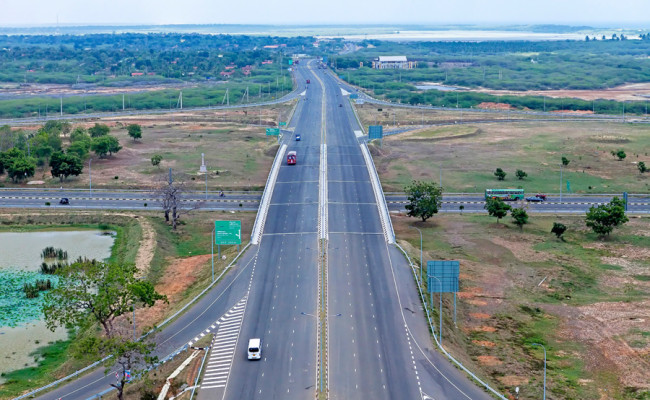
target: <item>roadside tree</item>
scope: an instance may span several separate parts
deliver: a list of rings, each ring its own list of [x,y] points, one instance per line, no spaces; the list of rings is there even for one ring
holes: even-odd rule
[[[497,168],[494,173],[494,174],[498,179],[500,181],[504,181],[507,174],[502,168]]]
[[[639,162],[637,165],[637,166],[639,170],[642,174],[648,171],[648,167],[647,169],[645,162]]]
[[[419,217],[424,222],[438,212],[441,206],[442,196],[442,188],[434,183],[433,182],[413,181],[410,185],[405,187],[405,194],[406,192],[408,202],[405,207],[408,212],[407,215],[411,217]]]
[[[137,138],[138,139],[142,138],[142,130],[140,125],[138,124],[131,124],[127,126],[128,135],[133,138],[134,142]]]
[[[523,230],[523,226],[528,223],[528,217],[527,213],[524,209],[520,208],[515,208],[511,210],[511,215],[514,221],[512,222],[516,225],[519,226],[520,230]]]
[[[560,223],[554,222],[553,226],[550,233],[554,233],[559,240],[560,238],[563,242],[564,240],[563,235],[567,229],[567,228],[564,224]]]
[[[110,129],[107,125],[98,123],[94,123],[96,124],[92,127],[88,129],[88,133],[89,132],[91,137],[94,138],[108,135],[110,131]]]
[[[42,308],[48,328],[52,330],[59,326],[84,326],[88,323],[98,322],[102,327],[106,336],[111,338],[114,334],[113,322],[116,318],[132,310],[134,306],[152,307],[158,300],[168,301],[166,296],[159,294],[150,282],[137,279],[138,270],[133,264],[118,264],[78,259],[75,263],[64,267],[57,272],[60,279],[59,284],[45,295],[44,303]]]
[[[518,169],[516,171],[516,177],[520,180],[522,180],[528,176],[527,173],[522,170]]]
[[[570,162],[570,161],[567,157],[563,156],[562,155],[561,161],[563,166],[568,166]]]
[[[81,174],[83,170],[83,164],[79,157],[73,154],[66,154],[61,152],[57,152],[52,155],[50,161],[51,173],[53,177],[58,177],[62,183],[69,175],[77,176]]]
[[[7,168],[8,175],[13,181],[15,183],[19,182],[26,178],[34,176],[36,164],[32,159],[25,157],[15,159],[11,162]]]
[[[609,235],[615,227],[617,227],[629,221],[628,217],[625,214],[625,201],[615,196],[610,203],[590,207],[586,214],[585,224],[589,227],[602,238]]]
[[[161,182],[155,192],[155,196],[164,212],[165,219],[167,223],[171,222],[173,231],[177,229],[178,222],[183,215],[201,207],[202,203],[194,202],[189,203],[183,201],[185,194],[187,191],[183,182],[172,182]],[[191,203],[191,206],[186,205]]]
[[[489,215],[497,218],[497,223],[499,223],[499,220],[507,215],[508,211],[511,210],[511,206],[507,204],[499,198],[487,198],[484,208],[487,210]]]

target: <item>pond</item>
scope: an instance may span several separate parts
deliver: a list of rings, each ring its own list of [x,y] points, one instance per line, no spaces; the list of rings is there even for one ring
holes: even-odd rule
[[[102,260],[109,258],[114,240],[114,236],[98,230],[76,231],[0,232],[0,373],[35,365],[34,358],[28,355],[37,348],[54,341],[68,338],[64,327],[51,332],[41,320],[42,316],[40,309],[43,296],[42,291],[37,298],[27,299],[23,289],[24,283],[32,283],[39,279],[49,279],[56,285],[56,276],[40,274],[41,253],[44,248],[49,246],[66,251],[68,255],[67,261],[71,262],[80,257]]]

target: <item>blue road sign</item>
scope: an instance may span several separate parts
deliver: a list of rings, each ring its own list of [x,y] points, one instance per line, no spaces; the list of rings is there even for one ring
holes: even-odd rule
[[[383,126],[379,125],[375,125],[377,126],[369,126],[368,132],[370,141],[371,140],[376,139],[382,139],[383,137]]]
[[[459,288],[459,261],[427,261],[428,292],[433,293],[445,293],[458,292]]]

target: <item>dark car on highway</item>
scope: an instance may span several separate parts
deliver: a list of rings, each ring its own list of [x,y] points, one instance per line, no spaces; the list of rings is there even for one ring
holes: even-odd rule
[[[545,199],[535,196],[531,196],[533,197],[526,197],[525,200],[529,202],[543,202],[544,200]]]
[[[69,199],[67,198],[61,198],[59,202],[60,205],[69,205]]]

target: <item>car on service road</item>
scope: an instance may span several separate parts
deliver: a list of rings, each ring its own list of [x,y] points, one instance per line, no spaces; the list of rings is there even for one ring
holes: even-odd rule
[[[69,199],[67,198],[61,198],[59,202],[60,205],[69,205]]]
[[[529,202],[543,202],[544,200],[545,199],[536,196],[532,196],[530,197],[526,197],[525,200]]]
[[[300,134],[296,134],[295,137],[295,141],[301,141],[301,136]]]

